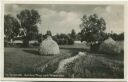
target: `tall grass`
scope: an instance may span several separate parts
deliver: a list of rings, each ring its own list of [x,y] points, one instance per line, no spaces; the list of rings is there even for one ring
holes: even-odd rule
[[[123,63],[119,61],[116,61],[104,58],[105,57],[100,57],[94,56],[90,54],[89,55],[83,56],[82,56],[74,61],[75,62],[71,62],[69,67],[68,68],[66,73],[65,71],[65,77],[70,78],[68,77],[77,78],[123,78]]]
[[[35,67],[34,71],[35,69],[35,73],[42,74],[53,74],[55,70],[56,71],[57,70],[59,62],[62,60],[67,58],[71,56],[69,55],[61,54],[57,56],[50,60],[51,61],[45,62],[47,64],[43,65],[42,63],[45,63],[43,62],[41,63],[36,66]]]

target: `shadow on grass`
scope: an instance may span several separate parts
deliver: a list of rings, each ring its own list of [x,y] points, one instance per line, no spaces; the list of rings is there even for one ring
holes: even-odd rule
[[[24,52],[36,55],[40,55],[39,54],[38,50],[23,50]]]
[[[76,55],[80,52],[89,52],[89,50],[88,49],[80,48],[66,48],[62,47],[59,49],[70,50],[72,54],[71,55],[71,56],[75,56]]]
[[[36,55],[41,56],[56,56],[53,54],[46,54],[48,55],[43,54],[43,55],[38,52],[40,51],[36,50],[22,50],[27,53]]]

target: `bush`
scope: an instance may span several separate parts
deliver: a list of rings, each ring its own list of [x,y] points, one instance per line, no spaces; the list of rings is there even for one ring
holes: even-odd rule
[[[54,41],[55,41],[60,45],[70,45],[74,44],[74,40],[69,36],[65,34],[61,34],[59,35],[59,34],[52,37]]]

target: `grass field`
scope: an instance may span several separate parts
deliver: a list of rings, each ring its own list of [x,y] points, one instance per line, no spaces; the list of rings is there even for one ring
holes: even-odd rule
[[[71,70],[69,70],[73,73],[68,74],[68,73],[63,77],[70,77],[71,74],[73,74],[75,78],[123,78],[123,55],[113,55],[101,54],[91,53],[89,52],[89,48],[84,46],[84,45],[77,44],[75,45],[62,45],[60,46],[60,50],[61,54],[60,55],[52,56],[42,56],[38,55],[38,48],[5,48],[4,57],[4,71],[5,77],[48,77],[46,76],[39,76],[45,74],[53,74],[56,69],[57,69],[59,62],[63,59],[65,59],[74,56],[80,51],[85,51],[88,53],[87,56],[84,56],[76,60],[74,65],[73,65]],[[45,70],[41,71],[35,71],[35,68],[44,68],[47,64],[48,66]],[[41,74],[39,75],[35,75],[37,74]],[[32,75],[35,74],[34,76]]]

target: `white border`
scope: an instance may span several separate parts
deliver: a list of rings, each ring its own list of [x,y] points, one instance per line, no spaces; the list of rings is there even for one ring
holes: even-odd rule
[[[20,0],[15,1],[17,0],[4,0],[6,1],[2,1],[2,7],[1,12],[2,10],[1,19],[1,27],[3,28],[0,28],[0,35],[1,33],[0,37],[1,35],[0,39],[1,47],[0,53],[2,53],[2,55],[0,55],[1,61],[2,71],[1,69],[0,73],[2,73],[1,78],[2,76],[1,80],[8,80],[12,81],[16,80],[20,81],[18,80],[31,81],[126,81],[127,79],[127,69],[126,64],[127,64],[126,62],[128,58],[126,51],[126,50],[128,46],[128,45],[126,45],[128,41],[128,38],[126,38],[128,34],[127,31],[128,30],[127,27],[128,18],[127,20],[128,14],[126,11],[128,10],[128,6],[126,1],[104,1],[106,2],[100,1],[101,2],[95,1],[86,1],[82,0],[78,1],[61,1],[63,0],[59,1],[55,0],[48,1],[44,1],[28,0],[29,1],[22,0],[18,1]],[[124,48],[124,67],[125,65],[124,70],[124,79],[103,79],[87,78],[83,79],[83,78],[78,79],[74,78],[6,78],[3,76],[4,72],[3,74],[4,70],[4,48],[3,44],[4,36],[3,29],[4,31],[4,4],[87,4],[94,5],[92,4],[103,5],[109,4],[114,5],[124,5],[124,26],[125,38],[124,45],[125,43]]]
[[[70,0],[27,0],[29,1],[23,0],[17,0],[19,1],[15,0],[3,0],[2,3],[5,4],[93,4],[102,5],[103,3],[103,5],[107,4],[111,5],[109,4],[116,5],[123,5],[127,3],[127,1],[119,0],[121,1],[92,1],[78,0],[74,0],[76,1]]]

